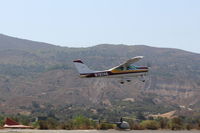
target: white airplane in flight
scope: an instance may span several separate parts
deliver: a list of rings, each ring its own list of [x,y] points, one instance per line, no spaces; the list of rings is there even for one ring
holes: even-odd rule
[[[132,64],[138,61],[144,57],[142,56],[137,56],[133,58],[132,58],[121,64],[117,66],[107,70],[99,71],[94,71],[90,69],[80,60],[75,60],[73,61],[79,73],[81,78],[95,78],[99,77],[110,78],[117,78],[121,79],[120,82],[122,84],[124,84],[124,81],[130,82],[132,77],[138,77],[141,81],[145,82],[144,76],[146,76],[149,70],[150,69],[146,66],[135,66]]]

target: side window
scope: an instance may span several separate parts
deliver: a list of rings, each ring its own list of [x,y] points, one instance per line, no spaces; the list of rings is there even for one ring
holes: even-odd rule
[[[132,65],[128,67],[128,70],[135,70],[136,68],[136,67]]]

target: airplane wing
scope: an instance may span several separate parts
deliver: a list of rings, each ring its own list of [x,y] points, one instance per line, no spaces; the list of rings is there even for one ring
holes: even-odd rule
[[[120,65],[110,69],[111,70],[121,67],[127,67],[134,63],[139,61],[139,60],[143,58],[143,56],[137,56],[135,57],[134,57],[121,64]]]

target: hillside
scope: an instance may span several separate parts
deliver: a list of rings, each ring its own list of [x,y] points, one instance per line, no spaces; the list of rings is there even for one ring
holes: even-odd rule
[[[139,107],[142,106],[142,111],[147,112],[151,112],[156,111],[162,113],[167,110],[168,112],[172,108],[177,108],[181,105],[198,111],[200,107],[199,102],[200,104],[200,54],[190,52],[177,49],[163,48],[158,48],[140,45],[135,45],[131,46],[125,45],[118,45],[104,44],[86,48],[75,48],[61,47],[45,43],[30,41],[11,37],[0,34],[0,111],[6,113],[18,113],[27,114],[31,113],[36,114],[41,111],[50,111],[49,110],[59,111],[59,113],[73,113],[74,110],[87,112],[87,109],[102,112],[99,110],[105,107],[112,112],[120,105],[124,108],[123,112],[127,115],[129,115],[131,111],[140,111]],[[139,55],[143,55],[145,58],[137,64],[141,65],[151,64],[150,80],[145,84],[135,79],[130,83],[124,85],[120,85],[117,80],[109,79],[80,79],[77,72],[74,67],[72,61],[75,59],[81,59],[92,69],[98,70],[107,69],[115,66],[130,58]],[[131,101],[124,101],[128,98],[133,100]],[[151,108],[155,106],[155,110]]]

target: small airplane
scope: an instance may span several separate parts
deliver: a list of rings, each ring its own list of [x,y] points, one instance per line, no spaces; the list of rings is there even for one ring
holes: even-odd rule
[[[120,121],[116,122],[107,122],[103,121],[103,122],[99,120],[99,124],[104,123],[111,124],[115,124],[116,125],[116,129],[122,130],[126,130],[130,129],[130,126],[128,122],[123,120],[123,118],[120,118]]]
[[[118,129],[125,130],[130,129],[130,127],[129,123],[123,120],[123,117],[122,119],[121,117],[120,122],[116,122],[113,124],[116,124],[118,128]]]
[[[136,62],[138,62],[141,58],[142,60],[143,56],[137,56],[133,58],[132,58],[121,64],[117,66],[107,70],[99,71],[94,71],[88,68],[80,59],[76,60],[73,61],[79,73],[81,78],[95,78],[99,77],[110,78],[117,78],[121,79],[120,82],[122,84],[124,84],[125,81],[130,82],[132,77],[139,77],[139,79],[143,82],[145,82],[144,76],[146,76],[148,72],[149,68],[146,66],[137,66],[131,65]]]

